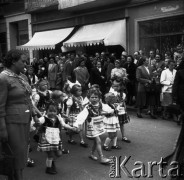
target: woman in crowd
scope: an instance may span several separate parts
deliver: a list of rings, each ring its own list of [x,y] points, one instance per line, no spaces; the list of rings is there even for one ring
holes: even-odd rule
[[[146,106],[147,100],[147,95],[145,86],[148,85],[148,87],[151,83],[151,70],[149,66],[148,68],[149,60],[150,59],[142,58],[143,65],[139,66],[136,71],[136,77],[138,82],[137,99],[137,103],[136,101],[138,109],[137,110],[137,116],[138,118],[142,118],[141,112],[142,108]]]
[[[55,63],[54,58],[55,57],[51,57],[50,59],[50,63],[48,67],[48,79],[50,87],[50,89],[55,89],[56,87],[56,82],[58,69],[58,65]]]
[[[126,82],[127,78],[127,74],[126,69],[121,67],[120,64],[121,63],[120,60],[115,60],[115,68],[112,69],[111,74],[111,79],[115,78],[113,77],[119,77],[117,78],[123,79],[124,82]]]
[[[64,86],[65,81],[64,78],[64,73],[63,75],[64,71],[64,64],[62,63],[59,64],[59,69],[57,74],[56,83],[56,89],[58,90],[62,90]]]
[[[172,105],[172,85],[173,85],[176,73],[176,70],[174,69],[175,65],[175,62],[173,60],[169,60],[168,65],[169,68],[163,71],[162,71],[161,75],[160,82],[163,86],[162,88],[161,97],[160,95],[161,105],[162,105],[164,109],[163,114],[163,119],[167,119],[168,117],[168,115],[166,111],[167,109],[167,105],[168,107],[171,103]]]
[[[76,81],[77,81],[81,84],[82,88],[82,96],[85,97],[87,92],[89,80],[90,75],[89,74],[88,70],[85,65],[85,60],[84,58],[80,58],[78,64],[79,62],[78,67],[75,68],[74,71]]]
[[[136,89],[135,84],[136,86],[136,70],[137,66],[134,63],[133,58],[130,54],[128,57],[127,55],[127,61],[124,66],[124,67],[126,70],[128,75],[127,78],[128,76],[127,89],[127,104],[129,105],[133,105],[133,98],[135,95]]]
[[[25,75],[23,75],[25,64],[23,56],[24,56],[22,52],[18,50],[10,50],[7,54],[4,64],[6,68],[0,75],[0,85],[1,83],[0,90],[0,142],[7,142],[12,150],[15,158],[13,163],[14,171],[14,180],[23,180],[23,170],[26,164],[27,158],[27,152],[29,136],[29,130],[30,126],[31,116],[34,116],[36,121],[36,115],[33,109],[32,103],[30,98],[31,92],[31,88],[28,83]]]

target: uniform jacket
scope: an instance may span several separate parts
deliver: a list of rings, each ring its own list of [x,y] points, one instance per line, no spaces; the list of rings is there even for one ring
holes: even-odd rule
[[[19,123],[26,124],[30,122],[32,110],[33,109],[31,99],[30,100],[30,95],[22,85],[19,79],[15,77],[9,76],[7,74],[1,73],[0,76],[0,121],[4,119],[6,123]]]

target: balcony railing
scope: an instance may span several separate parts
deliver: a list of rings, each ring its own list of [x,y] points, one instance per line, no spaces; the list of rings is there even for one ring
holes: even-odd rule
[[[44,8],[55,5],[58,5],[58,0],[25,0],[25,10],[28,11],[32,11]]]

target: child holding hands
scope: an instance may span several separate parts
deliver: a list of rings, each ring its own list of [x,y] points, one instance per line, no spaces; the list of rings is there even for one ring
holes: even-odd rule
[[[46,152],[47,153],[46,166],[46,173],[51,174],[55,174],[57,173],[54,161],[54,155],[59,156],[57,157],[61,156],[62,152],[62,143],[60,137],[60,126],[62,126],[67,129],[73,130],[76,128],[73,128],[65,123],[63,119],[59,113],[58,115],[58,111],[56,105],[52,103],[50,103],[47,108],[46,111],[46,115],[40,118],[39,117],[39,122],[41,125],[40,132],[41,130],[41,137],[39,141],[37,150],[42,152]]]
[[[111,161],[111,159],[104,157],[102,150],[101,143],[100,134],[101,136],[104,132],[105,133],[104,125],[103,120],[104,122],[104,116],[109,114],[114,113],[114,110],[106,104],[101,103],[100,98],[101,98],[101,94],[99,90],[95,89],[90,89],[88,92],[88,94],[89,104],[84,108],[82,112],[80,112],[75,123],[74,122],[74,127],[76,127],[76,129],[80,126],[86,121],[87,121],[87,125],[86,136],[89,138],[93,139],[94,142],[91,153],[89,157],[93,160],[97,160],[99,159],[95,156],[95,152],[97,149],[97,152],[100,158],[100,163],[105,164],[109,164]]]

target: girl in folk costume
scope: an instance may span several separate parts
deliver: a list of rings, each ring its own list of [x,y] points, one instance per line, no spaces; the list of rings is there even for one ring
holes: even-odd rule
[[[69,97],[66,103],[67,106],[66,115],[67,116],[69,117],[69,125],[73,126],[74,122],[75,123],[77,115],[82,111],[83,107],[82,102],[83,104],[83,99],[81,95],[82,95],[82,87],[78,84],[74,84],[71,89],[71,94],[73,95]],[[80,146],[84,147],[88,147],[88,144],[84,142],[83,135],[83,129],[81,125],[80,129],[81,128],[79,132],[80,140]],[[69,132],[69,138],[68,143],[72,144],[76,144],[76,143],[73,139],[73,133]]]
[[[104,125],[103,120],[104,122],[104,115],[108,115],[109,114],[114,113],[114,110],[106,104],[101,103],[100,98],[101,100],[101,93],[96,89],[90,89],[88,92],[89,103],[77,117],[77,121],[74,124],[74,128],[75,126],[77,130],[79,126],[81,126],[87,119],[87,130],[86,135],[88,138],[92,138],[94,141],[94,142],[91,153],[89,157],[93,160],[98,160],[98,159],[95,155],[95,153],[96,149],[100,158],[100,163],[105,164],[107,164],[111,162],[111,159],[105,158],[103,154],[101,144],[101,140],[99,136],[105,133]]]
[[[54,161],[54,156],[61,156],[62,152],[61,153],[62,147],[62,143],[60,137],[60,126],[71,130],[75,128],[73,128],[65,123],[63,119],[60,115],[61,114],[58,115],[57,107],[52,103],[50,103],[47,108],[46,113],[46,115],[40,118],[39,119],[39,123],[42,124],[41,127],[40,132],[41,130],[41,136],[40,141],[39,141],[37,150],[42,152],[46,152],[47,153],[46,166],[46,173],[51,174],[55,174],[57,173]]]
[[[118,100],[116,96],[112,93],[107,93],[105,96],[105,100],[108,105],[113,109],[114,109],[114,114],[111,116],[105,118],[104,121],[105,128],[108,133],[108,137],[107,137],[103,146],[103,149],[107,151],[110,151],[112,149],[121,149],[121,147],[117,145],[117,131],[121,129],[120,128],[119,121],[117,115],[118,117],[117,106]],[[109,145],[112,140],[113,144],[110,150]]]
[[[51,97],[52,91],[49,90],[49,85],[47,80],[40,80],[38,83],[38,89],[37,91],[40,98],[37,106],[38,108],[41,112],[45,111],[45,108],[49,101],[50,101]]]
[[[109,92],[113,93],[117,98],[118,104],[117,102],[117,106],[116,108],[118,112],[118,116],[120,127],[121,132],[122,136],[122,141],[127,142],[125,143],[130,143],[131,141],[126,137],[125,136],[124,124],[129,122],[129,119],[130,121],[128,114],[127,116],[126,107],[125,101],[126,97],[126,93],[125,95],[124,90],[125,89],[123,83],[123,81],[122,80],[118,78],[114,78],[113,80],[112,78],[112,87],[111,87]]]

